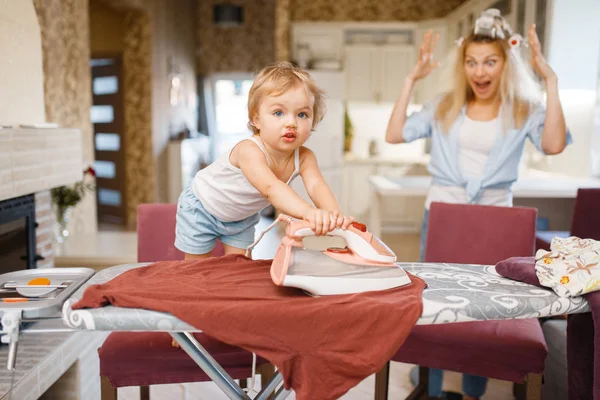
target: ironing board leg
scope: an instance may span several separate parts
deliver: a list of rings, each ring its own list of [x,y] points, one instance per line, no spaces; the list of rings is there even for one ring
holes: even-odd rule
[[[179,343],[181,347],[200,367],[211,379],[230,399],[234,400],[238,399],[245,400],[250,400],[250,398],[235,382],[231,377],[197,341],[190,333],[170,332],[171,336]]]
[[[275,396],[275,400],[282,400],[287,398],[291,393],[291,391],[287,390],[282,387],[277,393]]]

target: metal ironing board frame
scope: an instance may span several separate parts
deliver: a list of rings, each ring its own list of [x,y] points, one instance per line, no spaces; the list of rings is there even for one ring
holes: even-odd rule
[[[179,343],[181,347],[198,365],[225,394],[232,400],[237,399],[249,400],[251,399],[233,379],[189,332],[170,332],[171,336]],[[274,400],[282,400],[288,397],[291,392],[283,387],[279,391],[275,392],[277,388],[283,380],[279,370],[275,374],[271,379],[254,398],[254,400],[265,400],[274,393]]]
[[[277,390],[283,380],[282,376],[278,370],[271,379],[252,399],[221,366],[199,342],[195,338],[189,331],[183,331],[181,332],[168,332],[173,338],[190,357],[224,393],[228,397],[233,400],[267,400],[271,395],[273,400],[282,400],[287,398],[291,392],[283,387]],[[17,327],[1,331],[0,333],[9,337],[21,333],[25,334],[46,333],[66,332],[81,333],[86,332],[73,328],[41,329],[32,328],[28,329],[20,329]],[[9,353],[7,364],[7,369],[11,369],[15,362],[18,341],[9,341],[9,345],[12,349]],[[11,314],[7,312],[7,319],[3,318],[4,323],[11,320],[14,322],[30,322],[34,320],[18,321],[14,319],[18,317],[16,313]],[[59,316],[55,319],[61,319]]]

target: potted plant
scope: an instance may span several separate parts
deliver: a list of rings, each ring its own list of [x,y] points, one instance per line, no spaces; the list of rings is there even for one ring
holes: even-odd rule
[[[55,233],[57,242],[62,243],[69,234],[68,226],[72,210],[83,198],[87,192],[94,192],[95,188],[95,184],[86,180],[87,175],[92,178],[96,176],[95,171],[90,165],[84,172],[82,180],[77,182],[72,186],[62,186],[51,189],[51,196],[53,207],[56,217]]]

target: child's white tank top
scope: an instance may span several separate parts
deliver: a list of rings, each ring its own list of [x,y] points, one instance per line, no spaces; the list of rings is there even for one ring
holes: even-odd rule
[[[270,204],[264,196],[249,182],[240,169],[233,166],[229,161],[231,151],[221,156],[207,167],[197,172],[192,183],[192,189],[194,193],[208,212],[222,222],[230,222],[243,220],[262,210]],[[299,173],[300,162],[299,157],[299,149],[295,149],[294,157],[295,169],[286,184],[290,183]],[[261,142],[254,136],[246,140],[253,140],[265,155],[268,164],[271,163]]]

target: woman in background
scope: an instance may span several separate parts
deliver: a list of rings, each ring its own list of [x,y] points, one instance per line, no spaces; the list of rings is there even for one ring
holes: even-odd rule
[[[511,186],[518,178],[518,170],[526,139],[530,140],[542,153],[549,155],[561,153],[572,140],[567,130],[558,92],[557,76],[544,59],[534,25],[529,30],[528,39],[531,50],[531,65],[546,87],[546,105],[541,104],[539,87],[529,66],[523,60],[521,53],[524,43],[522,36],[513,33],[509,25],[497,9],[483,11],[471,34],[457,41],[456,59],[453,71],[453,85],[450,91],[441,95],[421,110],[407,118],[406,112],[415,83],[429,75],[439,64],[432,57],[438,37],[433,35],[431,31],[426,33],[417,64],[405,79],[387,128],[386,141],[390,143],[410,142],[422,138],[431,137],[431,159],[428,169],[433,178],[426,201],[421,236],[421,261],[424,257],[429,205],[433,202],[513,206]],[[477,399],[485,393],[487,378],[464,374],[463,379],[464,399]],[[442,370],[430,369],[429,397],[447,398],[448,393],[442,392]]]

